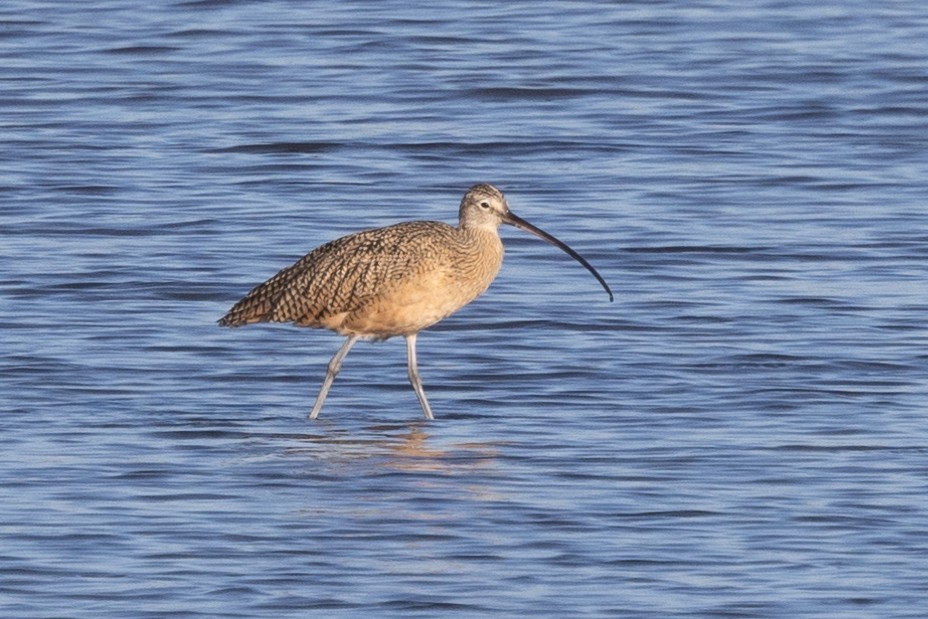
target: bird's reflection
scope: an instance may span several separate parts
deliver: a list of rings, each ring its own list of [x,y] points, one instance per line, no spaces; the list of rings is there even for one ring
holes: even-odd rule
[[[448,456],[448,450],[435,447],[429,442],[430,435],[423,431],[419,424],[409,425],[405,433],[397,435],[397,441],[386,443],[385,446],[392,457],[385,463],[388,467],[400,470],[441,470],[448,465],[442,461]]]
[[[320,433],[299,436],[301,445],[288,448],[285,452],[291,456],[307,457],[334,466],[346,466],[363,463],[374,463],[386,469],[410,472],[459,472],[461,468],[480,468],[492,465],[497,456],[497,445],[491,442],[446,443],[439,440],[426,431],[428,427],[424,421],[399,424],[380,424],[366,426],[361,432],[356,428],[340,428],[333,422]]]

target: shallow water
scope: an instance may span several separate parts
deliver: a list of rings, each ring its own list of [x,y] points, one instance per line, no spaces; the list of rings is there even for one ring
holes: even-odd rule
[[[920,2],[771,2],[744,9],[724,3],[452,3],[433,9],[400,3],[168,2],[143,10],[124,0],[85,4],[13,1],[0,8],[2,254],[0,392],[0,615],[13,617],[330,616],[923,617],[928,606],[928,379],[928,184],[928,14]],[[511,228],[502,231],[509,252],[501,274],[486,296],[419,337],[420,370],[438,420],[426,424],[406,377],[403,341],[357,345],[348,357],[317,423],[305,419],[339,336],[283,326],[222,330],[214,322],[242,294],[315,246],[344,233],[408,219],[453,220],[462,191],[481,180],[503,187],[515,212],[571,244],[600,270],[618,295],[613,305],[589,274],[557,250]]]

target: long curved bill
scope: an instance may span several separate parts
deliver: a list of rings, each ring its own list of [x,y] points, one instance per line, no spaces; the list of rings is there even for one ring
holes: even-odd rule
[[[587,269],[598,281],[608,294],[610,302],[614,301],[613,293],[604,279],[584,258],[566,244],[558,239],[511,212],[507,211],[502,220],[503,222],[530,233],[559,248],[577,261]]]

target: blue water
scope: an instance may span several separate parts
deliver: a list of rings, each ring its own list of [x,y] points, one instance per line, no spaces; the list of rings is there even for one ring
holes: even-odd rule
[[[928,604],[928,10],[921,0],[796,2],[473,3],[200,1],[147,3],[7,1],[0,8],[0,433],[0,617],[662,617],[925,617]],[[585,270],[555,249],[510,227],[502,231],[509,253],[489,293],[419,337],[419,364],[437,420],[427,424],[406,378],[403,340],[358,345],[349,355],[317,423],[306,418],[339,336],[285,326],[220,329],[214,323],[245,292],[317,245],[351,231],[412,219],[454,220],[460,195],[476,181],[499,184],[516,213],[568,242],[601,271],[618,295],[613,305]]]

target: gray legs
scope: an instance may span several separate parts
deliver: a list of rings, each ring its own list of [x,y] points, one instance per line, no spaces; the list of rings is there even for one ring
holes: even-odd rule
[[[409,379],[418,397],[424,413],[425,417],[430,420],[434,419],[431,409],[425,395],[424,389],[418,371],[416,356],[416,340],[417,334],[415,333],[406,336],[408,363],[408,373]]]
[[[327,367],[327,372],[322,386],[310,415],[310,419],[316,419],[320,412],[329,390],[335,378],[341,367],[343,360],[353,345],[360,338],[356,334],[348,337],[340,348],[331,359]]]
[[[353,335],[348,337],[328,363],[326,375],[310,415],[310,419],[316,419],[319,414],[333,382],[340,369],[344,359],[352,347],[361,336]],[[408,376],[421,404],[425,417],[430,420],[434,419],[431,409],[425,395],[424,389],[418,371],[416,356],[416,340],[417,334],[406,335],[408,362]]]

